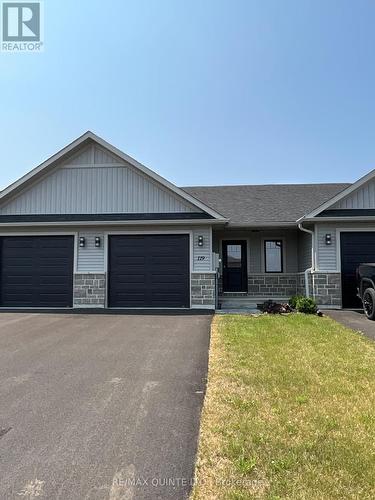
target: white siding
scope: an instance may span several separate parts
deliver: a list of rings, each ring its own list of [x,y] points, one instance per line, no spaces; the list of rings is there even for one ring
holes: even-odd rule
[[[316,227],[316,242],[317,246],[316,251],[317,260],[316,265],[318,270],[327,271],[333,271],[337,270],[337,258],[336,225],[332,224],[331,225],[325,224],[317,224]],[[331,245],[326,245],[325,240],[325,234],[331,234]]]
[[[177,225],[172,225],[168,227],[161,225],[157,225],[147,228],[143,226],[133,226],[125,231],[122,226],[110,228],[99,224],[96,228],[86,228],[78,226],[66,227],[57,227],[53,229],[53,234],[77,234],[77,256],[76,271],[82,273],[94,273],[105,272],[106,268],[105,258],[106,254],[104,234],[108,231],[113,233],[122,234],[125,232],[129,234],[133,233],[137,234],[142,233],[147,234],[156,232],[163,234],[170,234],[179,233],[184,234],[191,233],[192,237],[192,242],[191,270],[198,272],[212,271],[211,263],[212,249],[211,228],[207,226],[192,226],[182,228]],[[51,230],[41,230],[41,228],[35,227],[31,228],[27,227],[22,228],[18,227],[0,229],[0,237],[2,233],[10,234],[14,232],[14,234],[26,233],[27,234],[51,234]],[[84,248],[79,248],[79,236],[84,236],[86,239],[86,244]],[[203,247],[198,247],[198,235],[204,236],[204,243]],[[99,248],[95,247],[95,236],[101,237],[101,245]],[[197,259],[199,255],[206,258],[202,261]]]
[[[340,233],[336,230],[355,231],[375,231],[375,224],[367,223],[359,223],[353,224],[341,222],[343,223],[317,224],[315,225],[316,237],[316,245],[317,269],[321,271],[340,271],[339,264],[337,261],[337,255],[339,244],[336,235]],[[331,234],[332,244],[327,246],[325,243],[325,234]]]
[[[0,208],[0,213],[4,215],[39,214],[52,214],[65,213],[69,214],[108,213],[144,213],[195,212],[200,211],[173,193],[128,165],[119,166],[100,166],[89,168],[84,168],[72,166],[59,168]]]
[[[92,163],[93,154],[93,150],[94,146],[86,146],[88,147],[81,148],[79,152],[74,154],[68,158],[68,160],[64,163],[68,164],[75,165],[87,165]]]
[[[65,165],[82,165],[105,164],[124,164],[124,162],[118,157],[112,154],[108,151],[96,145],[92,144],[91,145],[82,147],[79,151],[74,153],[65,161]]]
[[[94,164],[99,164],[122,163],[121,159],[114,156],[107,151],[100,147],[96,146],[94,150]]]
[[[365,184],[354,191],[346,197],[330,207],[328,209],[358,209],[375,208],[375,180],[370,180]]]
[[[104,272],[106,267],[105,258],[105,242],[102,231],[100,230],[80,231],[78,235],[86,238],[85,247],[81,248],[78,245],[78,252],[77,271],[85,273]],[[195,228],[192,232],[192,249],[193,253],[192,257],[193,265],[192,270],[196,272],[212,271],[212,265],[211,261],[212,253],[211,228],[206,227]],[[101,247],[95,247],[95,236],[101,237]],[[203,235],[203,247],[198,247],[198,237]],[[160,231],[168,234],[168,229],[164,228]],[[142,228],[144,235],[148,233],[147,229]],[[171,233],[175,232],[172,228]],[[159,230],[155,228],[154,230]]]
[[[86,273],[105,272],[105,263],[104,261],[105,251],[104,247],[105,243],[103,233],[96,231],[90,232],[80,232],[78,237],[85,237],[85,247],[79,247],[79,241],[77,241],[78,248],[77,261],[77,271],[81,273]],[[95,237],[100,237],[101,241],[101,247],[95,247]]]
[[[212,249],[211,232],[210,228],[200,228],[193,231],[193,270],[196,272],[203,272],[212,270],[212,265],[211,261],[212,257]],[[198,246],[198,237],[203,235],[203,247]]]

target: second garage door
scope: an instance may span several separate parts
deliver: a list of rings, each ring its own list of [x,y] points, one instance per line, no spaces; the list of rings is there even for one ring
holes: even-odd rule
[[[108,301],[110,307],[141,307],[146,308],[150,307],[169,308],[186,308],[190,306],[189,267],[189,235],[114,235],[109,237],[109,288]]]
[[[356,272],[357,267],[362,263],[375,262],[375,232],[341,232],[341,262],[342,284],[342,295],[343,307],[350,308],[357,308],[361,307],[361,303],[356,295],[357,291]]]
[[[0,237],[1,255],[1,306],[6,307],[72,307],[73,281],[74,241],[73,236],[23,236],[15,237]]]

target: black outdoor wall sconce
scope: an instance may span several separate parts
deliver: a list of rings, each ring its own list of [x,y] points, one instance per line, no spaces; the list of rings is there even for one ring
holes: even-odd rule
[[[86,242],[85,237],[81,236],[80,238],[79,236],[79,247],[83,248],[84,247],[85,247]]]
[[[332,243],[332,241],[331,234],[326,234],[325,237],[325,244],[327,245],[331,245]]]
[[[198,237],[198,246],[201,247],[203,246],[204,242],[203,236],[201,235],[199,236]]]
[[[100,247],[101,243],[101,238],[97,236],[96,238],[95,236],[95,247]]]

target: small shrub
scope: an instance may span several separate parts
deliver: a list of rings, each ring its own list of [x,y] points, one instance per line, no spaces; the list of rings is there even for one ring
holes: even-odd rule
[[[297,311],[302,313],[309,314],[315,314],[317,311],[317,306],[315,300],[311,298],[305,297],[299,297],[296,303],[296,307]]]
[[[292,309],[296,309],[297,303],[297,302],[299,299],[305,297],[301,295],[293,295],[289,300],[289,305],[290,305]]]

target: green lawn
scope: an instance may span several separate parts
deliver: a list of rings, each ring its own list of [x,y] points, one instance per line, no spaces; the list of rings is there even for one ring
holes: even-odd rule
[[[211,341],[208,386],[202,418],[195,487],[192,494],[193,499],[245,499],[249,498],[326,500],[375,499],[375,344],[328,318],[295,314],[286,316],[262,316],[258,317],[226,315],[214,317]]]

